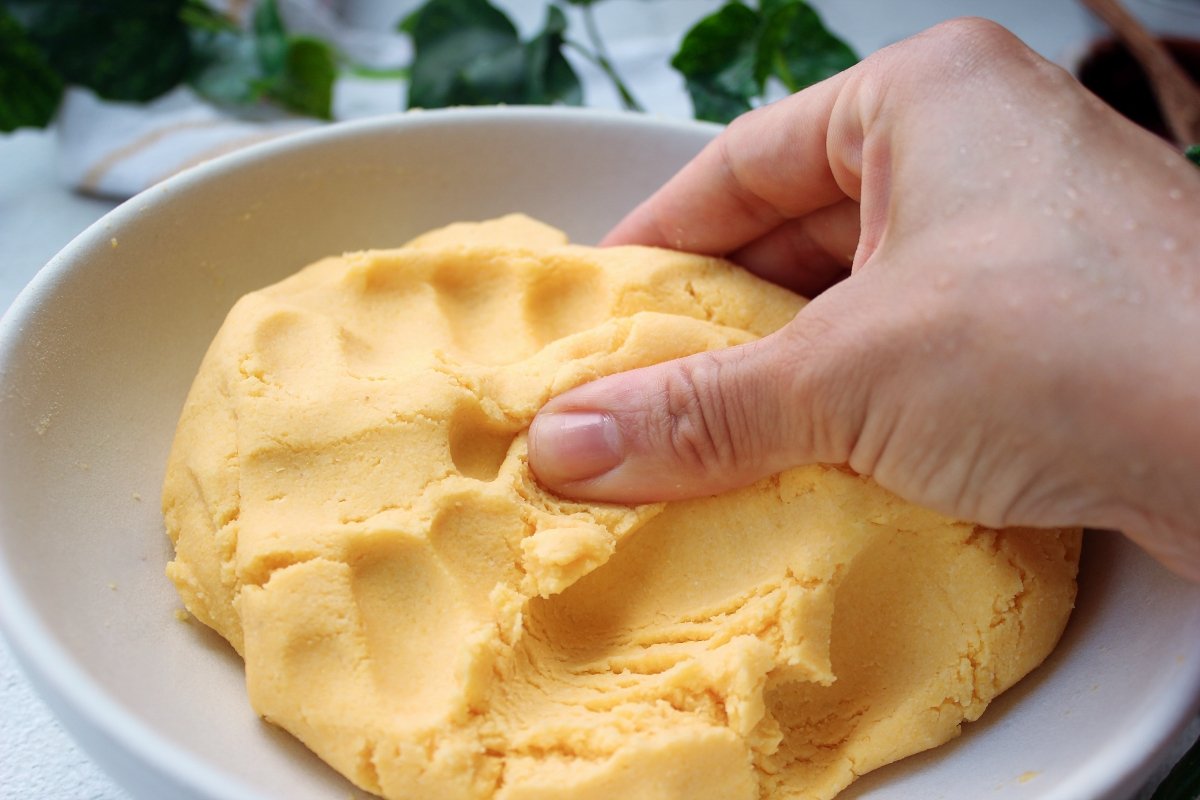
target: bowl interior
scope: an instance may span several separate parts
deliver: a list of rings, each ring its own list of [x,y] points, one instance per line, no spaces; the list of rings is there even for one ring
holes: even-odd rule
[[[543,110],[474,110],[416,114],[329,129],[254,148],[178,177],[130,201],[83,234],[48,266],[0,322],[0,616],[20,661],[81,741],[138,796],[213,797],[345,798],[353,788],[287,735],[259,722],[246,701],[240,659],[213,633],[175,618],[181,604],[162,570],[170,554],[157,502],[164,464],[185,395],[207,344],[236,298],[329,253],[399,244],[417,233],[448,222],[522,211],[564,228],[577,241],[590,243],[704,145],[715,129],[623,115]],[[955,743],[865,778],[847,794],[856,798],[1017,797],[1115,797],[1136,780],[1174,729],[1187,719],[1200,679],[1200,590],[1170,576],[1117,536],[1093,533],[1087,540],[1079,606],[1062,645],[1044,667],[999,701]]]

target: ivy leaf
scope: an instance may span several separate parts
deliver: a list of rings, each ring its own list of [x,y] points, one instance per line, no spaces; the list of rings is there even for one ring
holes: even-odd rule
[[[265,94],[288,109],[320,119],[332,119],[332,106],[333,86],[337,76],[337,62],[335,53],[329,45],[313,37],[293,36],[287,39],[282,71],[270,79],[265,88]]]
[[[1200,167],[1200,144],[1195,144],[1188,148],[1185,154],[1188,159],[1197,166]]]
[[[266,0],[256,8],[250,33],[234,28],[219,27],[213,32],[209,26],[193,32],[196,50],[206,66],[193,77],[191,84],[196,91],[217,104],[246,105],[268,99],[294,112],[323,119],[332,119],[333,86],[338,72],[337,54],[329,45],[313,37],[288,35],[275,0]]]
[[[756,77],[757,39],[760,26],[760,15],[742,3],[735,0],[698,22],[685,36],[670,65],[683,75],[698,119],[720,122],[727,122],[751,108],[750,99],[763,91]]]
[[[184,0],[180,13],[180,19],[191,31],[195,32],[215,34],[225,32],[230,33],[239,31],[239,27],[234,19],[214,9],[206,4],[205,0]]]
[[[741,94],[752,93],[757,87],[753,68],[760,22],[759,14],[738,0],[733,0],[695,25],[685,36],[680,49],[671,62],[673,67],[694,79],[705,79],[726,91]]]
[[[195,91],[213,103],[220,105],[247,105],[260,101],[264,93],[260,83],[262,79],[256,45],[253,37],[240,30],[214,32],[196,31],[192,41],[200,63],[189,83]]]
[[[44,127],[52,118],[60,101],[63,90],[63,83],[17,21],[0,7],[0,132],[10,132],[22,127]]]
[[[256,7],[252,36],[240,30],[233,20],[207,6],[203,0],[1,0],[3,25],[0,31],[0,97],[4,97],[0,125],[42,124],[52,115],[65,83],[88,87],[107,100],[142,102],[152,100],[187,80],[203,96],[223,104],[247,104],[268,98],[294,111],[327,119],[331,117],[333,84],[337,73],[337,55],[330,46],[313,38],[287,35],[275,0],[265,0]],[[17,88],[9,89],[5,82],[12,80]],[[16,39],[23,26],[25,35]]]
[[[192,61],[190,38],[180,12],[186,0],[108,0],[101,2],[86,0],[8,0],[6,5],[16,19],[24,23],[29,38],[43,53],[49,65],[67,83],[88,87],[105,99],[141,102],[152,100],[179,84],[187,77]]]
[[[526,90],[524,103],[545,105],[560,102],[570,105],[582,104],[582,88],[579,78],[563,54],[567,19],[558,6],[550,5],[547,11],[547,18],[543,29],[525,48]]]
[[[485,0],[429,0],[405,20],[401,27],[414,41],[414,53],[408,97],[408,107],[434,108],[471,102],[468,79],[464,74],[473,63],[483,58],[496,59],[499,54],[520,44],[516,28],[504,14]]]
[[[261,72],[267,76],[278,76],[286,70],[287,50],[287,40],[286,31],[275,0],[265,0],[257,6],[253,18],[253,27],[256,52]]]
[[[465,67],[460,74],[455,93],[451,95],[451,105],[519,104],[523,101],[524,57],[523,50],[519,43],[510,47],[490,53],[485,53]]]
[[[437,108],[455,105],[516,104],[565,102],[578,103],[582,97],[578,77],[562,54],[566,18],[558,7],[550,6],[543,30],[528,43],[522,43],[515,26],[505,14],[486,0],[429,0],[401,23],[400,29],[411,36],[414,46],[408,102],[409,107]]]
[[[826,79],[854,65],[858,60],[853,50],[825,27],[816,11],[807,2],[793,1],[774,4],[775,8],[765,14],[762,34],[759,42],[757,72],[763,82],[769,74],[777,77],[789,91],[795,92]]]
[[[815,11],[803,0],[762,0],[757,10],[738,0],[732,0],[716,12],[700,20],[686,35],[671,64],[684,76],[697,118],[718,122],[728,122],[761,101],[770,78],[776,77],[791,91],[797,91],[853,65],[857,59],[849,47],[826,29]]]

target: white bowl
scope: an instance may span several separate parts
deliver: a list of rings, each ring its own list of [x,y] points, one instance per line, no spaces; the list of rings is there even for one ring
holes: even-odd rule
[[[160,482],[178,413],[203,351],[235,298],[329,253],[399,244],[418,232],[452,221],[523,211],[566,229],[577,241],[591,242],[704,145],[717,128],[630,115],[563,110],[501,109],[418,113],[328,128],[259,146],[197,168],[136,197],[95,224],[58,255],[20,296],[0,325],[0,620],[17,656],[46,700],[85,748],[138,798],[345,798],[352,788],[289,736],[260,722],[246,702],[240,660],[215,634],[174,617],[180,604],[162,569],[170,555],[158,508]],[[845,795],[858,798],[1125,798],[1195,711],[1200,690],[1200,589],[1172,577],[1118,536],[1089,533],[1077,610],[1059,648],[1044,666],[1002,698],[960,740],[864,778]]]

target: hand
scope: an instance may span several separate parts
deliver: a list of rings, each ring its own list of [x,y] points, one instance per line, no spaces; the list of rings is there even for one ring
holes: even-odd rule
[[[675,177],[618,225],[603,243],[651,245],[726,256],[768,279],[815,297],[789,325],[759,342],[604,378],[554,398],[532,426],[530,464],[543,484],[576,498],[636,503],[716,493],[805,462],[845,463],[910,501],[986,525],[1085,526],[1121,529],[1176,571],[1200,580],[1200,172],[1159,140],[1121,119],[1069,77],[992,23],[962,19],[881,51],[839,76],[738,119]]]

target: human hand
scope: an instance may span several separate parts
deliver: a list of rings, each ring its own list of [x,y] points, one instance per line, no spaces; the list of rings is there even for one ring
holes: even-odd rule
[[[809,461],[847,464],[910,501],[990,526],[1084,526],[1121,529],[1171,568],[1200,581],[1200,173],[1164,144],[1116,115],[1069,77],[993,23],[960,19],[881,51],[839,76],[738,119],[680,173],[612,230],[603,244],[643,244],[727,256],[759,275],[815,297],[785,328],[755,343],[604,378],[553,398],[535,419],[530,436],[530,464],[540,481],[558,492],[584,499],[638,502],[712,494]]]

